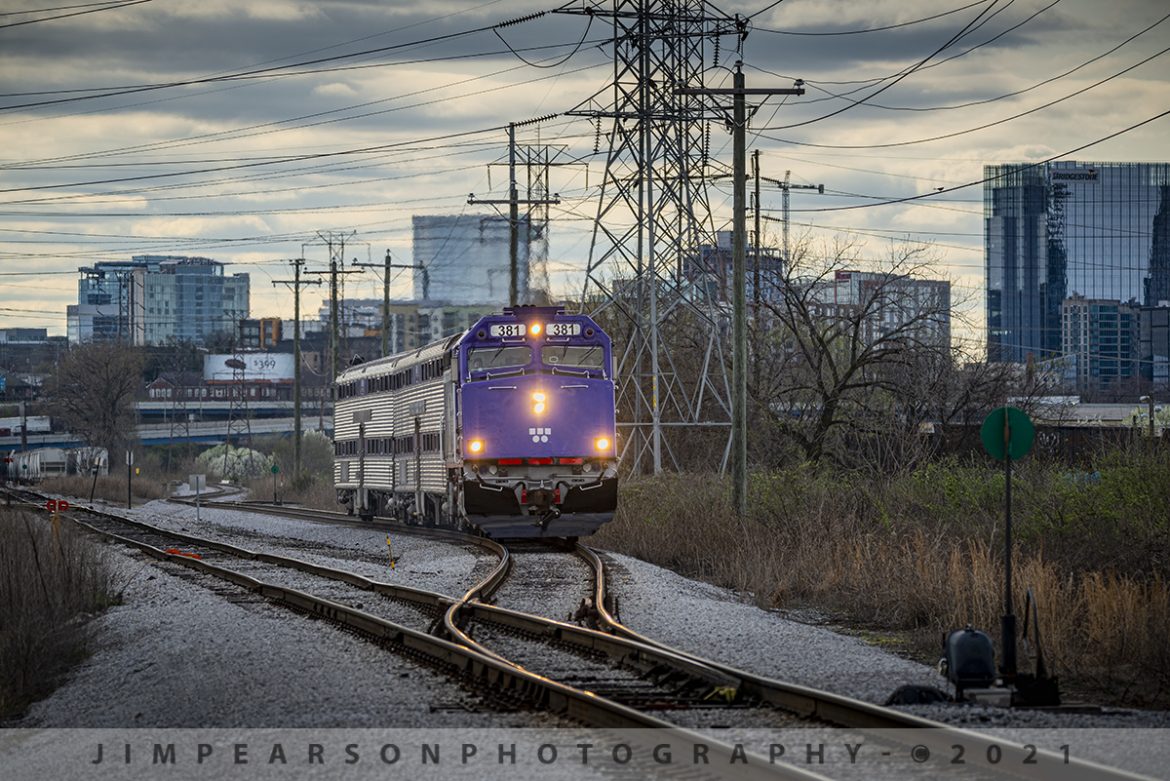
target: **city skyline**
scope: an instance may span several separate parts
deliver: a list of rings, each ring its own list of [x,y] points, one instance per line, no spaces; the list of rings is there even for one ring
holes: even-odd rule
[[[604,21],[555,13],[494,30],[491,26],[554,7],[528,2],[375,5],[356,2],[309,5],[276,1],[260,4],[139,5],[2,29],[0,143],[7,176],[0,198],[0,327],[43,327],[62,335],[79,267],[138,254],[202,255],[228,263],[227,272],[252,274],[253,315],[291,317],[291,292],[269,282],[290,275],[285,260],[303,255],[319,270],[329,259],[316,231],[354,232],[350,255],[374,263],[388,250],[409,265],[412,216],[493,213],[467,204],[468,195],[499,198],[506,186],[506,124],[552,114],[558,117],[518,130],[521,144],[553,143],[584,164],[554,169],[549,186],[563,201],[551,209],[549,268],[555,294],[579,295],[604,160],[606,126],[564,115],[607,85],[613,69]],[[711,84],[727,83],[729,62],[742,56],[749,86],[787,86],[804,79],[806,95],[763,104],[749,129],[749,147],[761,149],[763,176],[825,186],[825,193],[792,193],[792,236],[865,240],[869,257],[881,256],[888,238],[933,242],[939,257],[933,274],[975,294],[967,312],[979,333],[983,318],[982,166],[1063,157],[1110,162],[1166,161],[1164,112],[1170,90],[1162,59],[1170,41],[1165,9],[1153,0],[1124,2],[1107,13],[1091,2],[894,3],[761,2],[722,3],[719,9],[751,18],[742,53],[727,39]],[[711,185],[718,230],[730,220],[730,181]],[[730,137],[714,123],[710,153],[723,169],[731,163]],[[382,282],[369,270],[346,294],[377,299]],[[762,202],[766,216],[780,217],[780,191],[765,184]],[[409,273],[397,272],[393,295],[409,296]],[[775,244],[781,226],[767,222]]]

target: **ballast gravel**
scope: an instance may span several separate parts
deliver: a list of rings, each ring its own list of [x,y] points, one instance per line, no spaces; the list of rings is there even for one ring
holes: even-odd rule
[[[462,594],[497,560],[489,553],[470,545],[418,537],[408,534],[360,526],[356,524],[344,525],[253,513],[242,510],[201,507],[197,515],[195,507],[163,501],[154,501],[132,509],[110,506],[109,511],[169,530],[229,543],[255,551],[294,557],[314,564],[351,571],[371,579],[449,594]],[[391,556],[396,560],[395,568],[390,567]]]
[[[512,566],[509,577],[493,597],[500,606],[561,621],[570,621],[582,602],[592,595],[592,574],[590,568],[578,558],[566,552],[555,552],[510,545]]]
[[[71,672],[68,681],[11,727],[220,727],[243,728],[287,727],[484,726],[533,726],[547,722],[546,718],[521,712],[502,714],[487,709],[475,697],[432,670],[322,622],[289,611],[220,580],[110,545],[107,552],[124,602],[94,619],[92,655]]]
[[[619,596],[620,620],[632,629],[676,647],[754,673],[880,704],[903,685],[929,686],[951,693],[949,683],[933,668],[864,643],[863,639],[834,632],[829,628],[790,620],[773,611],[763,610],[733,591],[688,579],[652,564],[620,554],[603,553],[610,579],[610,592]],[[1170,728],[1170,712],[1114,708],[1095,713],[1053,712],[972,705],[943,704],[902,706],[898,709],[926,718],[975,729],[998,728]]]
[[[363,640],[197,574],[111,545],[110,550],[125,602],[93,620],[94,653],[73,671],[62,686],[10,727],[167,727],[354,728],[403,727],[467,731],[478,728],[557,726],[559,722],[546,714],[490,710],[474,695],[427,668]],[[903,684],[948,688],[933,669],[820,626],[793,621],[754,606],[744,595],[688,579],[637,559],[606,552],[612,593],[618,595],[621,620],[652,638],[751,671],[878,703]],[[129,514],[155,525],[356,572],[375,579],[459,595],[494,563],[494,558],[476,548],[390,533],[398,567],[389,570],[385,531],[203,507],[199,522],[192,507],[153,501]],[[977,706],[907,706],[906,711],[972,728],[1168,727],[1167,713],[1123,710],[1095,714],[1039,713]],[[547,562],[533,559],[531,597],[518,590],[507,595],[510,606],[560,617],[588,586],[573,587],[572,580],[588,578],[585,567],[558,565],[550,552]],[[1117,730],[1138,742],[1142,729]]]
[[[946,682],[934,669],[867,645],[862,640],[819,627],[788,620],[747,602],[743,597],[728,590],[685,578],[652,564],[620,554],[606,553],[610,576],[610,592],[618,595],[620,618],[630,628],[681,649],[750,671],[880,704],[900,685],[944,687]]]

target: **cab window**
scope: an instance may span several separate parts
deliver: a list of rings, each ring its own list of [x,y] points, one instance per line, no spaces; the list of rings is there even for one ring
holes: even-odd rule
[[[595,345],[590,346],[546,345],[542,349],[542,360],[545,365],[555,368],[593,369],[600,370],[604,368],[604,351],[602,347]]]
[[[501,346],[503,347],[484,348],[468,350],[467,367],[469,372],[478,372],[519,368],[524,367],[531,363],[532,357],[532,349],[528,346]]]

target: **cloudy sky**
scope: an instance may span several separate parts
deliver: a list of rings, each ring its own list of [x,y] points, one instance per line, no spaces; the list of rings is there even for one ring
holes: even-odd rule
[[[377,262],[389,248],[398,262],[411,263],[410,216],[473,213],[466,196],[505,197],[505,169],[489,165],[506,157],[506,124],[548,116],[519,130],[523,144],[550,144],[580,164],[554,169],[551,186],[563,200],[553,211],[550,272],[555,291],[579,293],[605,161],[605,143],[595,155],[596,124],[565,113],[585,105],[604,107],[613,73],[610,22],[579,13],[543,13],[585,7],[589,0],[545,4],[535,0],[120,0],[104,3],[51,0],[7,0],[0,21],[0,327],[42,327],[63,335],[66,304],[75,303],[78,266],[145,253],[205,255],[252,274],[252,315],[292,316],[292,293],[271,281],[289,278],[288,259],[303,256],[318,270],[329,260],[319,235],[352,233],[345,255]],[[1090,161],[1169,161],[1170,117],[1154,118],[1170,109],[1170,8],[1164,0],[851,0],[731,0],[709,8],[749,18],[742,54],[749,86],[788,86],[803,78],[807,94],[761,105],[748,135],[766,177],[824,186],[826,192],[792,191],[792,232],[819,241],[841,237],[866,243],[864,253],[881,256],[891,238],[932,244],[937,274],[971,290],[971,315],[982,319],[981,186],[983,164],[1065,157]],[[717,224],[730,221],[730,182],[715,181],[710,197]],[[726,38],[708,83],[727,86],[733,38]],[[720,165],[731,165],[730,137],[716,124],[710,150]],[[348,281],[347,295],[380,297],[380,280]],[[764,213],[779,217],[780,192],[764,185]],[[409,271],[395,275],[394,293],[409,296]],[[930,198],[889,204],[883,202],[927,193]]]

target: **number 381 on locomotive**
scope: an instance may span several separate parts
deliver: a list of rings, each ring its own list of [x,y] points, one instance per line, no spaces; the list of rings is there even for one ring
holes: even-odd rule
[[[618,497],[612,345],[609,338],[591,318],[554,307],[516,307],[481,319],[468,331],[418,349],[350,367],[336,379],[334,424],[335,450],[334,479],[339,502],[363,517],[386,516],[408,523],[473,527],[493,537],[584,536],[612,518]]]

